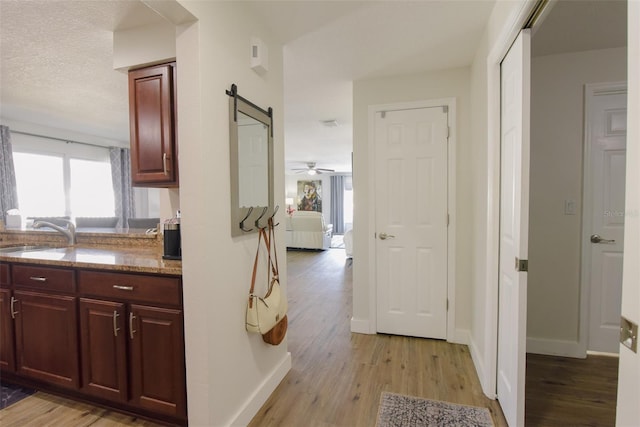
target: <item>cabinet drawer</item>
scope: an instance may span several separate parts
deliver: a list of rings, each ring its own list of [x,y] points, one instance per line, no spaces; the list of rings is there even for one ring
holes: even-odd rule
[[[78,285],[80,294],[121,300],[181,306],[181,278],[173,277],[90,271],[78,271]]]
[[[9,269],[9,265],[5,263],[0,263],[0,285],[8,286],[10,283]]]
[[[12,266],[13,272],[13,284],[17,287],[21,286],[26,287],[65,292],[75,292],[74,270],[35,266],[28,266],[15,264]]]

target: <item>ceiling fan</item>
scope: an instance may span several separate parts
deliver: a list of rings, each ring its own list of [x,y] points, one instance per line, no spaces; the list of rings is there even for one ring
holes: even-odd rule
[[[308,167],[304,168],[292,169],[292,171],[297,171],[297,173],[305,173],[309,175],[313,175],[320,174],[328,172],[334,172],[334,170],[332,169],[318,168],[316,166],[316,162],[307,162],[306,165]]]

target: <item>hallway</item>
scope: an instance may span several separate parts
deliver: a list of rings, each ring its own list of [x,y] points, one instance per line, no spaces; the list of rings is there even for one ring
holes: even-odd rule
[[[350,330],[352,295],[352,261],[345,258],[344,249],[332,249],[322,252],[300,251],[287,251],[289,315],[288,344],[293,364],[290,372],[254,418],[250,426],[301,426],[375,426],[380,392],[387,391],[470,405],[488,407],[492,414],[496,427],[505,425],[498,403],[485,397],[481,389],[467,347],[439,341],[396,336],[352,334]]]

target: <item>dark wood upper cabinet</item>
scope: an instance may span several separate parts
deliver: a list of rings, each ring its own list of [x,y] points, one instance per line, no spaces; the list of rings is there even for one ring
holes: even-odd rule
[[[178,177],[178,149],[176,135],[176,87],[175,82],[176,62],[169,63],[129,71],[129,103],[132,182],[133,186],[150,187],[177,187],[179,182]]]

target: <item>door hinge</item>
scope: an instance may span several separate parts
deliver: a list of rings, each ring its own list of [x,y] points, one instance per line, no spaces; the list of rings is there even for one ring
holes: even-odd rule
[[[442,106],[443,112],[444,113],[446,113],[444,114],[448,113],[448,109],[449,109],[448,105],[444,105]]]
[[[446,221],[447,227],[450,225],[450,215],[447,213]]]
[[[450,135],[450,126],[447,126],[447,131],[446,136],[447,140],[449,139]]]
[[[620,331],[620,341],[624,346],[628,348],[635,353],[637,353],[638,328],[637,324],[621,316]]]
[[[449,308],[449,301],[447,298],[446,303],[446,309],[448,312]]]
[[[528,260],[520,260],[520,259],[516,257],[515,260],[515,265],[516,271],[521,272],[527,272],[528,270]]]
[[[381,111],[380,114],[381,114],[381,118],[384,119],[386,115],[386,111]]]

